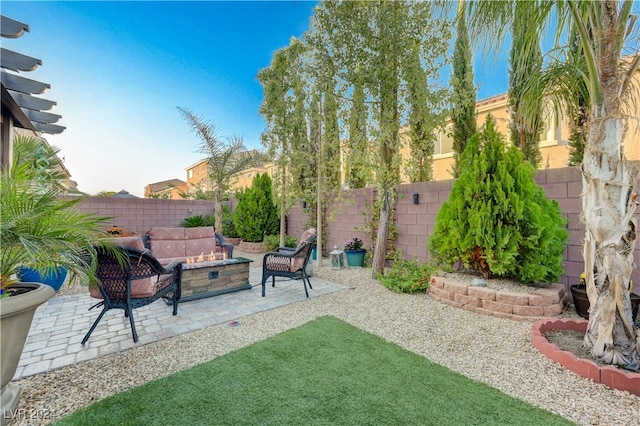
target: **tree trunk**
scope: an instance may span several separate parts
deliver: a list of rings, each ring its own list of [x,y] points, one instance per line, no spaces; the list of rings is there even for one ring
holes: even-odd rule
[[[582,165],[583,185],[582,204],[586,233],[583,248],[587,289],[590,306],[589,324],[584,339],[584,346],[590,350],[593,358],[602,362],[619,366],[631,370],[640,371],[640,336],[636,335],[632,317],[632,311],[629,291],[631,275],[634,265],[634,254],[636,235],[634,188],[635,180],[621,151],[623,132],[623,123],[619,115],[593,119]]]
[[[286,238],[285,240],[286,232],[286,204],[285,200],[286,192],[286,171],[284,167],[282,168],[281,191],[280,214],[280,234],[279,247],[286,247]]]
[[[221,202],[222,198],[222,194],[216,189],[214,200],[214,232],[218,232],[218,233],[222,234],[222,206]]]
[[[280,235],[279,246],[281,247],[285,247],[286,245],[286,237],[285,239],[286,233],[286,216],[285,212],[286,206],[284,198],[281,199],[280,208]]]
[[[322,267],[322,252],[323,248],[322,239],[323,228],[322,223],[323,218],[322,213],[322,209],[321,172],[322,168],[320,163],[317,168],[317,208],[316,206],[317,219],[316,228],[317,226],[316,253],[316,267]]]
[[[375,279],[377,273],[382,273],[386,262],[387,244],[388,237],[389,235],[393,196],[389,189],[385,189],[382,195],[382,204],[380,210],[380,216],[378,229],[375,243],[375,247],[372,260],[372,270],[373,276]]]

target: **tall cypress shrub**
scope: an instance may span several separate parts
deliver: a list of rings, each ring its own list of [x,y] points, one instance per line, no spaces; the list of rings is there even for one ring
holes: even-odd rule
[[[569,236],[563,216],[556,201],[547,199],[544,190],[535,181],[535,169],[523,159],[522,153],[513,146],[505,147],[502,135],[497,132],[493,118],[489,115],[482,132],[475,135],[470,139],[461,157],[464,167],[460,176],[454,184],[448,200],[443,205],[437,216],[434,233],[429,240],[429,246],[433,259],[441,265],[451,269],[457,264],[478,271],[486,278],[501,276],[513,278],[523,283],[544,282],[554,282],[563,272],[563,256],[566,242]]]
[[[253,178],[251,187],[246,190],[240,199],[234,213],[234,220],[238,234],[244,240],[250,242],[258,242],[263,241],[265,235],[273,235],[279,233],[279,216],[278,209],[273,200],[272,183],[271,179],[266,173],[257,175]]]
[[[476,109],[476,89],[474,85],[474,75],[471,50],[466,23],[464,9],[461,3],[457,23],[457,35],[454,48],[453,59],[453,73],[451,79],[451,86],[453,90],[451,98],[451,118],[453,125],[453,145],[454,163],[452,173],[455,178],[460,176],[462,165],[461,156],[467,144],[468,139],[472,137],[477,131]]]

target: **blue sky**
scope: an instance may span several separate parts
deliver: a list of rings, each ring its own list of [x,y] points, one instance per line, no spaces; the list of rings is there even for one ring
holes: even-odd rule
[[[50,143],[60,148],[67,168],[81,191],[92,194],[105,190],[119,191],[123,189],[137,196],[143,195],[145,185],[175,178],[186,180],[186,168],[204,157],[197,150],[199,142],[175,107],[184,107],[211,121],[222,135],[242,136],[247,147],[260,149],[260,134],[266,126],[258,111],[262,100],[262,89],[256,77],[259,70],[268,66],[275,51],[288,45],[291,36],[299,37],[308,29],[315,2],[297,1],[227,1],[170,2],[166,1],[106,2],[2,1],[2,14],[30,25],[31,31],[18,39],[2,39],[3,47],[42,59],[42,66],[24,76],[51,84],[51,89],[40,96],[59,103],[51,112],[62,115],[60,123],[67,128],[61,135],[44,135]],[[505,58],[500,58],[495,66],[485,65],[476,59],[476,82],[479,86],[479,99],[506,92],[507,86]]]

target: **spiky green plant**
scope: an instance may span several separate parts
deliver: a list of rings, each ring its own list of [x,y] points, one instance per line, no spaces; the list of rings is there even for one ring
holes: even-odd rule
[[[14,152],[12,166],[3,170],[0,176],[0,277],[2,289],[13,283],[20,266],[26,266],[37,270],[44,275],[53,267],[62,267],[68,270],[72,278],[77,277],[86,284],[92,279],[96,266],[96,245],[100,236],[104,236],[103,228],[106,221],[111,218],[81,213],[74,208],[82,198],[66,199],[62,197],[63,189],[60,183],[61,174],[56,154],[58,150],[50,147],[39,138],[18,136],[14,140]]]

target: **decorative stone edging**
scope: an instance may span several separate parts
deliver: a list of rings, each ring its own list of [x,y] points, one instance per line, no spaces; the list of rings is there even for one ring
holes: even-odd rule
[[[578,358],[571,352],[560,350],[557,345],[550,343],[544,335],[545,332],[553,330],[568,330],[585,333],[587,329],[588,321],[565,318],[556,318],[554,319],[542,319],[535,322],[532,326],[531,338],[534,346],[544,355],[568,369],[581,376],[603,384],[611,388],[625,391],[640,396],[640,374],[628,371],[612,366],[600,366],[591,360]]]
[[[490,288],[475,286],[459,283],[443,277],[432,277],[428,293],[433,299],[454,306],[487,315],[519,321],[530,321],[548,317],[554,317],[561,314],[567,302],[567,296],[565,288],[562,284],[553,284],[548,288],[536,290],[532,293],[497,291]]]
[[[238,247],[239,249],[240,250],[249,253],[253,253],[255,254],[260,253],[264,253],[265,251],[263,242],[251,242],[241,241]]]
[[[229,243],[233,244],[236,248],[237,247],[239,246],[241,242],[241,238],[233,237],[224,237],[226,242]]]

